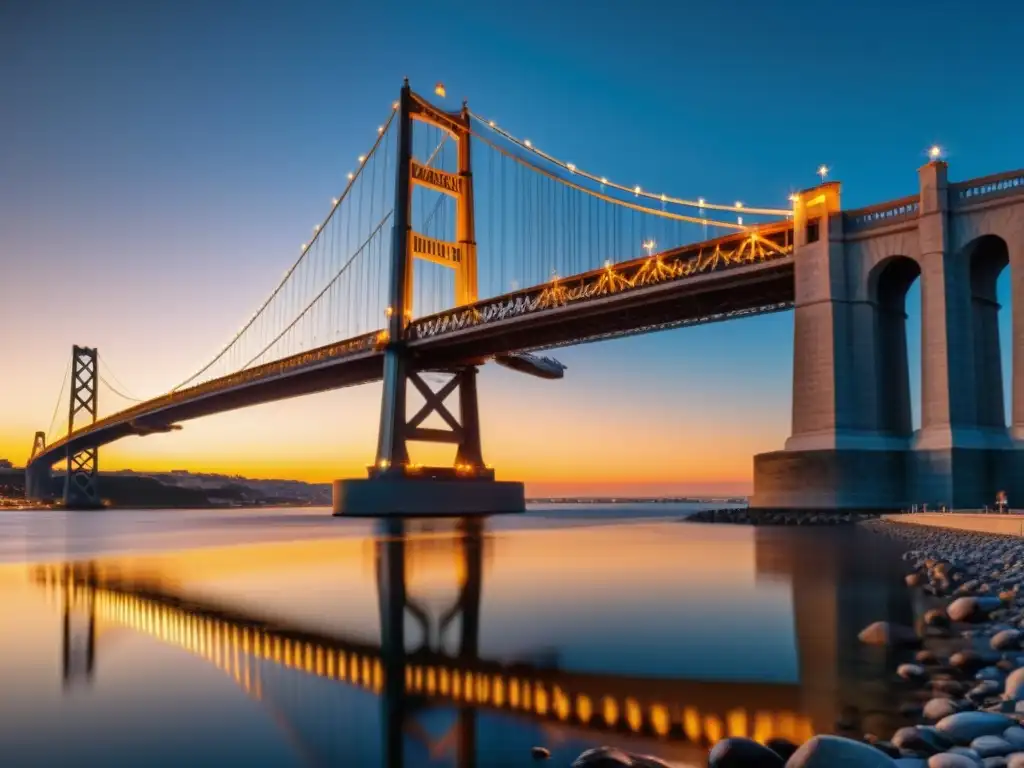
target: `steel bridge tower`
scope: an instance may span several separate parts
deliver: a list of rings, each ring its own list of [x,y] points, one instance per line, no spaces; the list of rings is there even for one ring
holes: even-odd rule
[[[87,419],[90,424],[97,419],[99,370],[97,348],[79,347],[73,346],[68,427],[68,435],[74,432],[76,420]],[[103,506],[98,494],[98,447],[89,446],[76,450],[69,444],[66,456],[66,471],[63,495],[63,500],[65,508],[97,508]]]
[[[458,113],[442,112],[412,92],[406,79],[399,98],[397,139],[398,143],[388,307],[387,345],[384,354],[382,402],[376,459],[367,480],[337,480],[334,485],[334,515],[455,514],[514,512],[525,509],[523,483],[494,481],[494,472],[483,463],[476,382],[477,364],[471,363],[428,369],[451,377],[435,392],[424,379],[407,344],[407,328],[412,316],[414,265],[416,258],[448,268],[455,272],[455,301],[462,306],[477,301],[477,251],[475,238],[470,113],[465,103]],[[441,241],[413,231],[411,204],[414,184],[451,196],[456,202],[456,242]],[[412,136],[414,120],[431,125],[447,133],[457,146],[458,170],[453,173],[421,164],[413,157]],[[455,444],[456,455],[453,467],[420,467],[410,464],[408,443],[414,441]],[[409,419],[407,412],[407,391],[409,382],[422,394],[426,404]],[[445,422],[447,430],[421,426],[434,413]],[[444,403],[455,392],[459,399],[458,418]]]

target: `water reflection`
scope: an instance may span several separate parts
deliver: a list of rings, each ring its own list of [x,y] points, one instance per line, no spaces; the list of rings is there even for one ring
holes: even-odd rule
[[[753,563],[729,563],[737,572],[753,566],[755,600],[777,587],[789,592],[797,678],[731,680],[689,679],[668,668],[661,673],[630,671],[629,659],[609,659],[597,668],[586,669],[548,648],[515,654],[500,650],[501,642],[481,643],[486,580],[502,578],[489,565],[502,538],[487,532],[480,521],[464,520],[427,532],[401,521],[388,521],[370,541],[380,638],[345,629],[345,604],[321,610],[342,614],[342,628],[313,628],[280,610],[259,610],[242,600],[216,599],[182,587],[180,578],[154,568],[128,567],[123,559],[39,566],[31,574],[61,611],[62,678],[66,690],[87,687],[103,674],[107,638],[117,630],[129,630],[190,652],[222,672],[270,716],[302,764],[416,765],[524,765],[531,744],[544,743],[566,758],[594,744],[609,742],[679,760],[698,762],[707,745],[726,735],[803,740],[820,731],[833,731],[838,719],[852,720],[858,730],[887,727],[894,714],[888,678],[895,660],[856,643],[858,629],[881,617],[905,619],[911,610],[886,544],[857,531],[734,530],[718,543],[718,552],[731,552],[737,535],[752,540]],[[614,583],[638,568],[615,563],[612,556],[627,557],[624,550],[563,551],[559,562],[545,566],[569,579],[572,568],[607,561],[608,584],[559,607],[569,621],[595,606],[616,607]],[[642,657],[665,638],[656,616],[620,631],[621,610],[604,618],[620,655]],[[607,532],[624,547],[654,546],[655,537],[678,536],[677,558],[702,554],[685,545],[686,526],[664,523],[638,531]],[[720,632],[723,648],[729,645],[719,612],[700,609],[679,624],[683,631],[668,641],[683,644],[686,636]],[[455,583],[424,597],[413,588],[413,577],[440,562]],[[716,584],[712,598],[730,610],[755,614],[764,607],[729,594],[738,584]],[[628,585],[633,602],[673,586],[648,581]],[[542,595],[523,593],[523,616],[542,603]],[[755,648],[763,628],[753,624],[737,630],[754,634]],[[521,558],[510,564],[518,570],[532,566]],[[308,553],[317,545],[303,544],[297,551]],[[650,559],[653,549],[643,549],[637,556]]]

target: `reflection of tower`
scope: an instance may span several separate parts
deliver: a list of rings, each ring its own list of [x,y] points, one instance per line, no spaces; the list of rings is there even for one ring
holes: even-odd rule
[[[406,539],[405,523],[397,518],[381,521],[380,538],[377,545],[377,580],[381,627],[381,657],[384,670],[382,701],[384,764],[390,768],[399,768],[403,763],[405,733],[421,734],[415,721],[416,710],[427,707],[426,702],[406,693],[406,661],[414,658],[418,652],[406,650],[405,619],[407,611],[422,625],[424,641],[419,650],[430,651],[430,616],[409,598],[407,587],[407,559],[412,541]],[[461,523],[461,534],[457,539],[461,581],[456,601],[439,622],[438,641],[443,650],[446,631],[457,617],[460,621],[459,643],[455,655],[462,660],[476,659],[478,653],[480,606],[482,587],[482,554],[481,523],[467,520]],[[454,730],[457,766],[466,768],[476,765],[476,718],[472,706],[460,705]],[[442,741],[450,741],[447,735]]]
[[[873,725],[864,716],[892,709],[884,685],[894,661],[883,649],[864,646],[858,641],[858,632],[873,621],[887,620],[910,625],[912,614],[909,596],[902,582],[898,559],[888,540],[855,527],[842,526],[831,529],[755,528],[756,564],[758,576],[777,577],[787,580],[791,586],[802,703],[817,732],[834,732],[838,720],[852,720],[861,733]]]
[[[87,684],[92,682],[94,669],[96,638],[96,624],[95,591],[91,584],[83,588],[75,584],[74,575],[69,568],[62,576],[63,586],[61,590],[62,608],[62,680],[65,688],[69,688],[78,680],[84,680]]]

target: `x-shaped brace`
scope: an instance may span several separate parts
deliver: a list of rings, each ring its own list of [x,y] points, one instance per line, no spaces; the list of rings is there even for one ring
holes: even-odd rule
[[[461,442],[463,428],[444,404],[448,396],[458,388],[461,382],[461,375],[457,373],[435,393],[417,372],[409,372],[408,378],[425,399],[424,405],[407,423],[408,434],[415,439],[424,439],[436,441]],[[450,431],[426,429],[419,427],[432,413],[436,413],[450,426]]]

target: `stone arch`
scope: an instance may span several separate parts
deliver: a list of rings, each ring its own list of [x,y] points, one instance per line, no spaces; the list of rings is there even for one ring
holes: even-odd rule
[[[967,262],[971,295],[971,324],[975,385],[976,423],[981,429],[1005,429],[1006,420],[1000,339],[998,321],[1000,307],[997,296],[997,280],[1010,262],[1008,245],[1004,239],[996,235],[986,234],[975,238],[964,246],[962,253]]]
[[[914,259],[904,255],[895,255],[883,259],[874,266],[868,276],[869,299],[875,307],[875,347],[876,351],[875,372],[878,408],[877,423],[880,433],[908,439],[913,432],[906,330],[906,298],[908,291],[921,274],[920,264]]]

